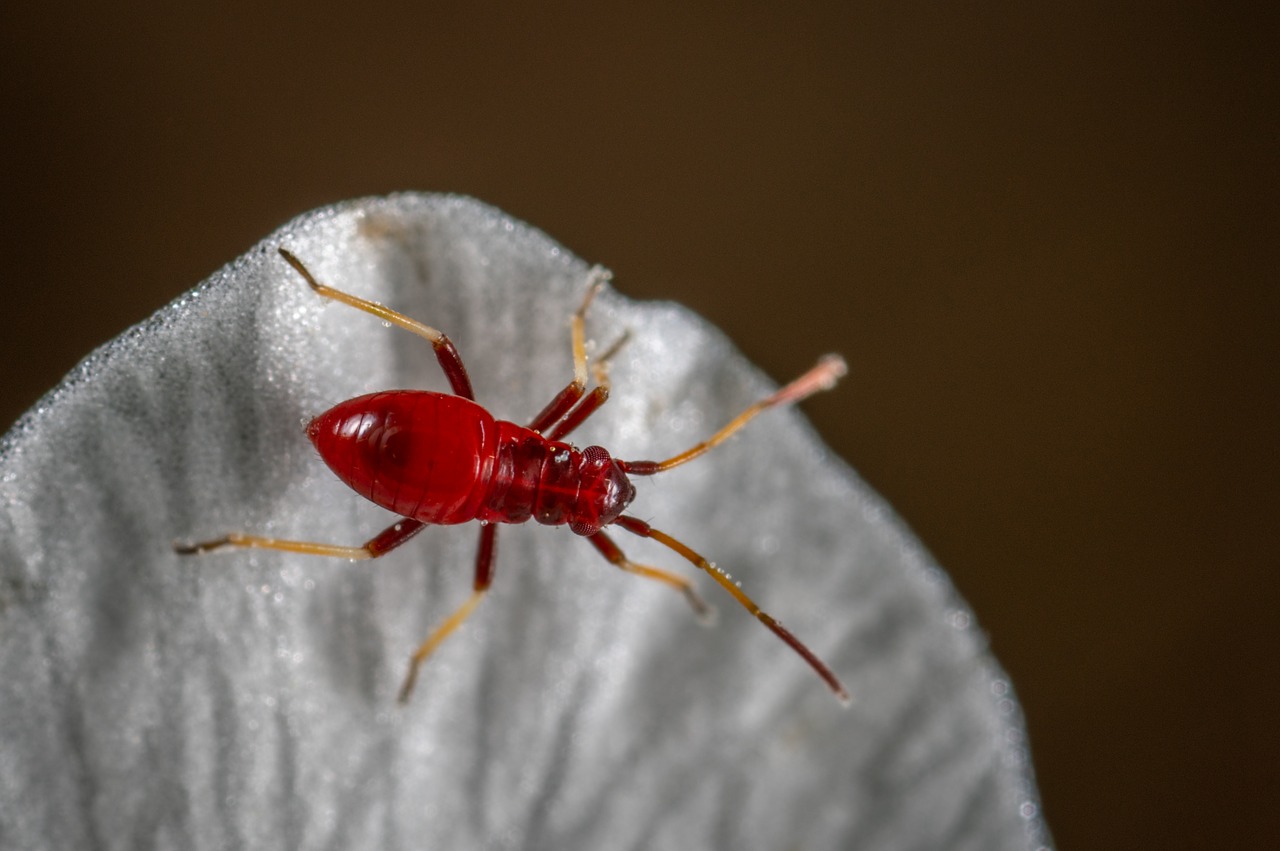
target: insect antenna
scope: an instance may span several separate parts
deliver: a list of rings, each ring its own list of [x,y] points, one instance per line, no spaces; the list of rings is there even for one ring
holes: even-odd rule
[[[618,461],[623,470],[632,475],[651,475],[671,469],[699,457],[726,440],[759,414],[771,408],[796,403],[815,393],[831,389],[847,371],[846,363],[839,355],[829,354],[819,359],[818,363],[805,373],[774,393],[750,406],[708,439],[677,455],[660,462],[650,461]]]
[[[705,572],[739,602],[745,608],[804,659],[817,674],[823,679],[842,704],[849,705],[851,699],[848,692],[830,668],[811,650],[772,616],[765,612],[749,597],[720,569],[701,555],[673,537],[651,527],[648,523],[628,515],[622,515],[616,519],[615,524],[638,536],[652,539],[674,551]]]

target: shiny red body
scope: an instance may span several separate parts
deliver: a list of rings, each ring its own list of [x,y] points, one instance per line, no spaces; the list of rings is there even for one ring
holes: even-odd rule
[[[590,536],[617,519],[634,498],[635,489],[620,466],[605,449],[593,445],[582,451],[511,422],[498,420],[478,404],[460,396],[424,391],[399,390],[375,393],[345,401],[312,420],[307,434],[334,473],[362,496],[399,515],[435,525],[451,525],[477,520],[494,523],[522,523],[532,519],[544,525],[568,525],[576,534]]]

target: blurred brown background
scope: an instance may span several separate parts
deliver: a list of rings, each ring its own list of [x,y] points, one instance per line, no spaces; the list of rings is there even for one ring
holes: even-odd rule
[[[1047,817],[1061,848],[1232,847],[1277,834],[1276,623],[1275,491],[1277,223],[1276,22],[1236,10],[1060,4],[893,4],[890,12],[834,2],[719,11],[547,11],[471,5],[298,3],[286,12],[122,4],[8,4],[0,17],[0,88],[3,92],[3,332],[0,336],[0,418],[5,428],[86,353],[190,287],[288,218],[325,202],[408,188],[472,193],[544,229],[586,259],[610,265],[628,295],[681,300],[719,324],[776,380],[793,376],[823,350],[843,351],[854,371],[841,390],[806,406],[828,441],[904,514],[969,599],[1024,700]]]

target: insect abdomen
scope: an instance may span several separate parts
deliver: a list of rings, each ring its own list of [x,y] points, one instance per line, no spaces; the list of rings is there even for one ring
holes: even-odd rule
[[[478,404],[458,396],[424,391],[392,391],[367,395],[343,402],[313,420],[307,428],[308,435],[334,473],[362,496],[398,514],[433,524],[457,524],[475,519],[492,473],[498,430],[496,420]]]

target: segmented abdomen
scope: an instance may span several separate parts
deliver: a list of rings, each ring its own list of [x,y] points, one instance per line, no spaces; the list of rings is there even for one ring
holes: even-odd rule
[[[497,421],[482,407],[462,397],[425,391],[391,391],[363,396],[343,402],[311,421],[307,433],[330,468],[355,491],[379,505],[401,515],[440,525],[463,523],[475,519],[492,470],[498,431]]]

